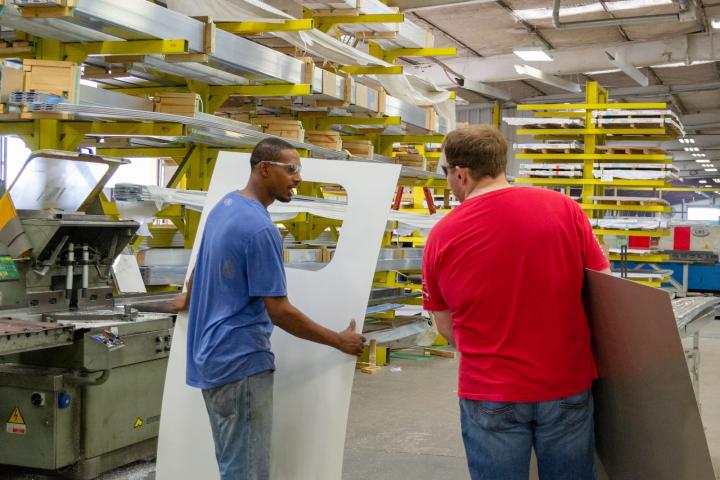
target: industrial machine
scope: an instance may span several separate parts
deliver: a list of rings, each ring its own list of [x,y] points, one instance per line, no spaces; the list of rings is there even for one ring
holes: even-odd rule
[[[174,320],[172,314],[140,312],[136,305],[151,298],[123,298],[114,294],[113,263],[139,227],[136,222],[119,220],[102,214],[98,206],[102,187],[124,161],[90,155],[43,151],[32,154],[9,190],[26,240],[24,248],[0,246],[0,418],[6,422],[1,433],[0,464],[59,471],[72,478],[93,478],[112,468],[155,455],[164,382]],[[4,209],[3,215],[15,215],[15,211]]]

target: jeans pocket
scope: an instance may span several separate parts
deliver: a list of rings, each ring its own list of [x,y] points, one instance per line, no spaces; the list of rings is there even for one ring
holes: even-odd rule
[[[239,401],[244,389],[244,379],[239,381],[213,388],[203,390],[203,394],[207,403],[209,408],[218,419],[228,419],[233,417],[237,414]]]
[[[559,402],[559,407],[562,419],[567,425],[575,425],[581,423],[586,420],[591,413],[592,408],[591,395],[591,390],[589,389],[577,394],[562,398]]]
[[[462,400],[463,404],[463,410],[472,422],[484,429],[494,431],[504,431],[512,428],[517,425],[515,413],[515,404],[511,402],[502,402],[482,401]]]

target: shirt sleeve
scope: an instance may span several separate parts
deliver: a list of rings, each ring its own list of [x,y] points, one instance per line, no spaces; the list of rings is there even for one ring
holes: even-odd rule
[[[441,292],[438,281],[435,268],[436,266],[436,250],[434,246],[435,243],[431,232],[423,252],[422,271],[422,288],[423,308],[427,311],[443,311],[450,310]]]
[[[246,272],[249,296],[262,297],[268,296],[281,297],[287,295],[286,278],[283,260],[282,241],[278,231],[273,227],[268,227],[260,231],[253,236],[246,249]]]
[[[610,264],[604,254],[597,238],[594,233],[588,218],[585,214],[581,207],[577,206],[577,219],[580,235],[582,254],[583,267],[591,270],[600,271],[609,268]]]

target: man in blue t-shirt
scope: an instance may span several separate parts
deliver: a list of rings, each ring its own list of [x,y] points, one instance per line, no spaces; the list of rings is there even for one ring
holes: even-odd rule
[[[274,324],[298,337],[333,347],[348,354],[355,355],[362,353],[364,337],[355,332],[355,321],[351,320],[347,330],[335,332],[314,322],[288,301],[281,237],[266,208],[276,200],[288,203],[301,180],[299,155],[288,142],[270,138],[258,143],[250,158],[252,171],[248,184],[243,190],[229,193],[218,202],[208,216],[194,271],[188,285],[190,304],[187,346],[187,384],[202,389],[213,433],[216,455],[222,480],[263,480],[269,478],[269,457],[272,414],[274,356],[271,350],[270,337]]]

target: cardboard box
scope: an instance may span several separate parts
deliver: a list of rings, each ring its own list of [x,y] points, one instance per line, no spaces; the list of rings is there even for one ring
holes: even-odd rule
[[[338,151],[342,150],[342,142],[339,132],[332,130],[328,130],[326,131],[308,131],[305,135],[306,141],[312,144],[325,148]]]
[[[4,103],[8,103],[10,93],[18,91],[22,91],[24,87],[23,83],[24,75],[23,69],[10,66],[4,62],[0,71],[0,102]]]
[[[194,93],[182,93],[167,92],[156,95],[153,99],[155,112],[181,115],[192,116],[199,110],[200,100],[200,96]]]
[[[372,160],[374,155],[374,146],[372,142],[368,140],[344,140],[342,143],[342,149],[348,151],[351,155],[356,156],[367,158]]]
[[[433,107],[425,107],[426,113],[425,128],[430,131],[436,131],[438,127],[438,116],[436,112]]]
[[[427,161],[425,156],[418,154],[400,154],[395,157],[395,162],[404,166],[417,169],[424,170],[427,168]]]
[[[70,103],[78,103],[77,93],[79,88],[80,70],[77,64],[72,62],[25,59],[23,62],[23,82],[22,91],[44,93],[59,96],[64,98]]]

